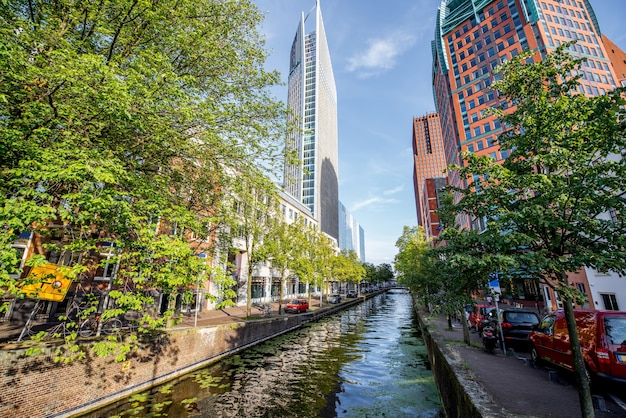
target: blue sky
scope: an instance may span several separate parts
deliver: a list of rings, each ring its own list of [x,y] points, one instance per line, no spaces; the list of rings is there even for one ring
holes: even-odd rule
[[[339,161],[339,198],[365,230],[366,261],[375,264],[387,263],[392,264],[397,251],[395,243],[402,233],[403,226],[417,226],[412,177],[412,118],[434,111],[431,81],[431,43],[439,0],[403,0],[379,1],[347,0],[321,0],[320,3],[331,55],[338,97]],[[302,11],[308,12],[314,4],[314,0],[252,0],[267,16],[261,28],[266,37],[267,48],[271,53],[266,68],[280,70],[286,84],[290,48]],[[591,0],[602,31],[620,47],[626,51],[626,2],[622,0]],[[286,103],[286,88],[275,89],[275,96]]]

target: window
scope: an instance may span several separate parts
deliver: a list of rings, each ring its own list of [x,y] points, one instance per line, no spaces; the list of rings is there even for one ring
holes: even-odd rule
[[[619,310],[615,294],[601,293],[599,294],[602,298],[605,310],[612,310],[617,311]]]
[[[509,36],[511,37],[508,37],[506,41],[508,45],[508,46],[512,46],[515,45],[516,41],[515,43],[515,37],[513,36]]]
[[[20,269],[23,268],[31,241],[32,236],[30,231],[22,232],[10,247],[15,249],[17,262],[15,266],[16,269]],[[9,276],[12,278],[19,278],[19,273],[10,272]]]
[[[105,242],[101,244],[100,253],[101,258],[96,271],[95,275],[94,280],[103,281],[109,281],[112,277],[115,272],[116,263],[114,258],[117,252],[113,243],[109,242]]]

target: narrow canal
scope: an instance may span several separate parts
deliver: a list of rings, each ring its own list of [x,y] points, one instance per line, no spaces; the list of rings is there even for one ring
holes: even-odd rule
[[[91,417],[137,416],[202,417],[324,417],[442,417],[443,413],[409,294],[399,290],[392,290],[298,330],[271,340],[170,383],[130,397],[86,416]]]

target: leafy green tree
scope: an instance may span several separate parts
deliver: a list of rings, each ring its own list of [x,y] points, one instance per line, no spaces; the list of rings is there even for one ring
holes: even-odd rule
[[[377,268],[375,282],[381,284],[389,281],[393,279],[395,275],[393,269],[391,265],[387,263],[381,263]]]
[[[588,97],[579,93],[580,61],[567,53],[567,43],[535,64],[527,54],[521,55],[499,68],[503,79],[493,85],[502,98],[516,106],[513,111],[502,109],[496,111],[507,130],[498,139],[500,149],[511,150],[511,156],[500,166],[487,158],[465,154],[465,167],[457,167],[463,177],[472,181],[470,189],[457,191],[463,195],[457,211],[484,222],[490,233],[481,239],[490,241],[487,250],[499,249],[514,261],[511,271],[516,269],[532,272],[541,282],[556,288],[563,302],[575,365],[582,416],[589,417],[594,415],[589,385],[574,319],[572,304],[576,297],[575,291],[568,286],[567,274],[588,267],[602,272],[613,271],[626,275],[626,198],[626,160],[620,155],[626,147],[626,123],[624,89],[620,88],[597,97]]]
[[[278,208],[278,191],[276,185],[260,171],[256,170],[256,175],[243,179],[238,176],[232,176],[224,187],[227,197],[221,207],[219,242],[224,255],[234,252],[244,251],[247,256],[247,262],[245,270],[246,292],[246,311],[248,317],[251,313],[252,287],[252,275],[257,263],[263,261],[257,250],[262,243],[269,229],[275,224],[270,221],[270,217],[275,216],[279,213]]]
[[[430,244],[426,237],[422,227],[412,227],[404,226],[402,235],[396,242],[396,246],[398,250],[394,263],[397,274],[398,283],[409,288],[419,298],[428,305],[429,303],[429,296],[433,291],[428,282],[431,278],[431,272],[429,254]]]
[[[261,246],[257,249],[259,258],[270,262],[273,269],[276,269],[279,273],[280,278],[279,301],[278,313],[282,314],[282,307],[284,296],[285,283],[290,274],[297,268],[300,248],[293,240],[293,236],[298,233],[298,227],[294,224],[290,224],[281,219],[272,218],[270,222],[273,224],[265,235]]]
[[[208,248],[182,249],[192,235],[200,238],[208,246],[219,222],[215,208],[223,200],[222,187],[234,171],[243,179],[257,176],[256,165],[272,171],[282,161],[285,107],[270,96],[268,87],[279,83],[279,74],[262,69],[267,54],[257,28],[264,16],[250,1],[198,2],[189,1],[131,2],[120,0],[66,3],[17,0],[0,6],[0,285],[1,290],[18,294],[20,283],[11,278],[17,261],[10,245],[21,231],[33,231],[38,237],[47,235],[51,221],[64,226],[65,235],[71,238],[63,243],[64,249],[82,253],[86,261],[104,240],[116,243],[124,263],[113,280],[116,286],[126,286],[140,300],[142,290],[156,288],[174,295],[193,287],[201,270],[196,256]],[[68,277],[79,278],[88,266],[84,262],[72,267]],[[109,296],[122,303],[122,297],[114,293]],[[162,236],[166,229],[171,229],[168,239]],[[31,264],[42,263],[41,258],[33,258]],[[124,304],[137,306],[126,297]]]
[[[355,251],[351,250],[346,250],[344,249],[333,259],[333,269],[332,276],[337,281],[345,283],[354,283],[359,284],[365,275],[365,269],[361,264]]]
[[[296,258],[293,267],[293,273],[298,277],[300,281],[308,285],[308,300],[310,307],[312,302],[312,293],[314,288],[321,287],[321,275],[317,268],[318,262],[317,258],[321,251],[320,245],[324,245],[323,234],[318,228],[311,225],[306,226],[299,221],[296,223],[298,227],[294,239],[298,246]]]
[[[336,255],[336,251],[330,238],[323,232],[319,231],[317,240],[316,241],[315,249],[314,266],[317,273],[317,281],[319,284],[321,290],[320,301],[320,306],[323,306],[324,295],[328,293],[328,286],[332,279],[333,271],[333,260]]]

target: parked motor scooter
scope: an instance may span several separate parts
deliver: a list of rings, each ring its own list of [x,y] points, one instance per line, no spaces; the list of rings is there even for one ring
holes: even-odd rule
[[[497,328],[493,320],[482,320],[482,330],[481,335],[482,341],[486,351],[491,354],[495,354],[495,349],[498,343]]]

